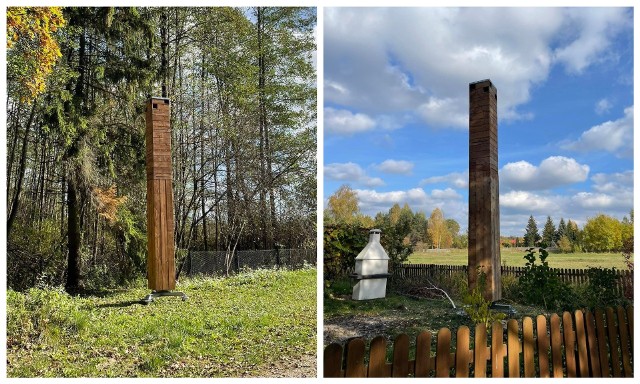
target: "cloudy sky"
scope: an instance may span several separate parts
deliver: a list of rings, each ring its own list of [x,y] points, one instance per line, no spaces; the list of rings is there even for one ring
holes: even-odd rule
[[[560,218],[575,220],[580,226],[599,212],[622,218],[633,206],[633,10],[622,8],[324,8],[324,201],[343,184],[349,184],[358,194],[361,210],[369,215],[388,210],[395,202],[429,214],[436,206],[441,208],[447,218],[455,218],[466,230],[468,206],[468,83],[490,78],[498,91],[501,234],[523,236],[529,214],[535,216],[540,229],[549,214],[557,225]]]

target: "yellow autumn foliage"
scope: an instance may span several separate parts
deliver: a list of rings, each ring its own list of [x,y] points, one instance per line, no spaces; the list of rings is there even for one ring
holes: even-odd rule
[[[24,67],[19,72],[17,81],[27,90],[21,96],[21,101],[30,103],[45,90],[46,77],[51,73],[61,53],[60,48],[53,34],[55,32],[66,24],[61,7],[7,7],[7,49],[9,54],[12,49],[20,46],[19,52],[20,65]]]

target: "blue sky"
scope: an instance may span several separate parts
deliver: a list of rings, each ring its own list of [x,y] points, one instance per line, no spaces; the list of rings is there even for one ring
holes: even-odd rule
[[[536,218],[540,229],[549,214],[557,225],[561,217],[574,220],[582,227],[588,218],[603,213],[622,219],[633,207],[633,9],[624,8],[324,8],[324,201],[345,183],[357,192],[361,211],[369,215],[388,210],[395,202],[429,214],[436,206],[443,210],[446,218],[455,218],[465,231],[468,211],[468,83],[490,78],[498,91],[501,234],[522,236],[530,214]]]

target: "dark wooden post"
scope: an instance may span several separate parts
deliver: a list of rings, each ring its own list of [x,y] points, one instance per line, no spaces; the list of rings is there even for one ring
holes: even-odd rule
[[[170,100],[165,98],[150,98],[146,107],[146,160],[147,182],[147,217],[148,257],[147,261],[148,287],[155,291],[167,291],[175,289],[174,227],[174,213],[172,187],[171,145],[170,112]]]
[[[479,268],[486,276],[486,288],[484,294],[485,298],[492,301],[501,300],[501,272],[499,206],[498,145],[497,91],[489,79],[469,84],[469,209],[468,270],[469,288],[476,287]]]

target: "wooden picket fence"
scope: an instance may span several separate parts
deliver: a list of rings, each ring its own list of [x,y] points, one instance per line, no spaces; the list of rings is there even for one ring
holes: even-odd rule
[[[457,266],[451,265],[425,264],[402,264],[395,267],[393,270],[394,275],[405,277],[432,277],[449,278],[458,273],[467,273],[467,265],[461,265]],[[550,268],[561,280],[567,283],[577,285],[587,284],[589,279],[586,269]],[[625,289],[625,281],[632,281],[633,277],[631,271],[625,270],[616,270],[617,279],[616,280],[616,292],[622,295]],[[501,272],[503,276],[509,275],[519,277],[524,273],[525,267],[501,266]]]
[[[371,340],[367,360],[365,341],[360,338],[349,340],[345,347],[335,342],[324,349],[324,377],[547,377],[633,377],[633,306],[625,309],[621,307],[590,311],[563,312],[562,318],[556,314],[551,315],[548,323],[546,316],[540,315],[534,321],[528,317],[524,317],[521,328],[517,320],[511,319],[507,323],[505,336],[502,322],[494,322],[489,335],[484,324],[475,326],[474,340],[471,340],[470,329],[464,325],[458,328],[454,346],[450,329],[443,328],[436,334],[435,355],[432,355],[432,334],[425,331],[416,337],[414,360],[409,357],[409,337],[405,334],[398,335],[393,345],[392,362],[387,362],[387,341],[382,335]]]

